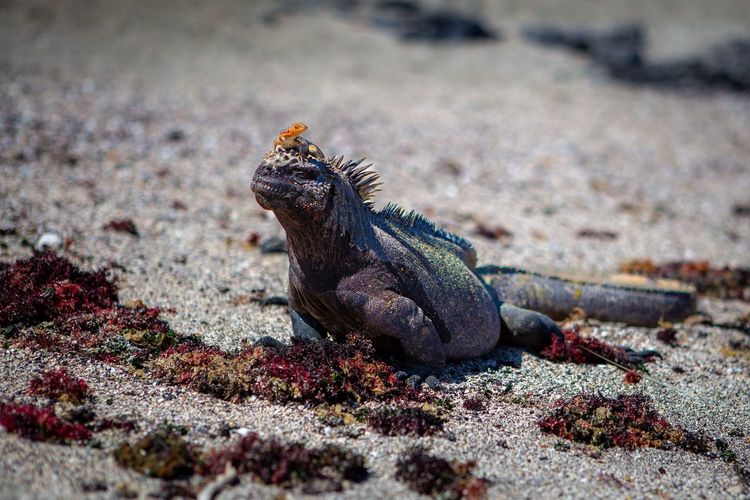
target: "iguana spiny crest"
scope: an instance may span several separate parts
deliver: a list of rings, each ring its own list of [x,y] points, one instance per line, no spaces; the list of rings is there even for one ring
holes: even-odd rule
[[[329,197],[339,183],[338,191],[349,191],[357,197],[353,200],[339,192],[334,216],[327,216],[327,223],[334,222],[344,230],[347,222],[341,219],[343,205],[352,213],[361,211],[355,205],[360,205],[365,209],[361,216],[371,215],[409,229],[448,241],[473,254],[473,248],[470,242],[437,226],[415,210],[405,210],[395,203],[389,203],[379,211],[373,210],[373,197],[381,184],[378,174],[362,159],[355,161],[346,160],[340,155],[327,158],[319,147],[300,135],[309,128],[302,123],[298,122],[281,132],[270,151],[265,154],[253,179],[253,189],[259,202],[264,208],[277,211],[286,209],[296,213],[305,212],[308,217],[325,211],[325,207],[331,205]]]
[[[309,127],[298,121],[280,133],[279,137],[275,140],[273,149],[264,155],[263,162],[273,169],[288,170],[291,175],[300,181],[304,179],[311,181],[316,180],[316,175],[327,173],[335,175],[348,184],[359,197],[368,207],[372,207],[372,197],[380,185],[378,174],[370,169],[371,164],[364,164],[364,158],[356,161],[344,160],[343,156],[335,156],[327,158],[319,147],[300,135]],[[318,177],[318,181],[324,180]]]

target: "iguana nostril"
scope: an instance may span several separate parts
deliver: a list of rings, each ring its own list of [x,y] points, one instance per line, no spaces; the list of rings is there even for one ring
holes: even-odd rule
[[[266,175],[271,173],[273,169],[272,165],[268,163],[266,163],[262,165],[260,171],[261,174]]]

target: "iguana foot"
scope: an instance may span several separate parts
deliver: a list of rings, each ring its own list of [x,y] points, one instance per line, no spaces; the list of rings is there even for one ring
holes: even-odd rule
[[[542,313],[514,306],[510,304],[504,303],[500,306],[500,312],[503,330],[500,338],[501,342],[522,347],[540,350],[550,345],[553,335],[562,338],[562,332],[556,323],[550,318]]]
[[[651,361],[655,358],[663,359],[663,356],[658,351],[654,350],[643,350],[637,351],[626,347],[622,350],[624,350],[629,364],[636,365],[647,362]]]

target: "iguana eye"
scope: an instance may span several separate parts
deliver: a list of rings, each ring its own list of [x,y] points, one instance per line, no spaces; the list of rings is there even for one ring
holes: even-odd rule
[[[318,174],[315,170],[309,169],[295,169],[292,174],[293,178],[298,181],[313,180],[317,178]]]

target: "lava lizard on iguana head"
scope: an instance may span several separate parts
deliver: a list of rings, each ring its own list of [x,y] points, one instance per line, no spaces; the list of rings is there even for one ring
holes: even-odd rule
[[[278,137],[272,150],[264,156],[253,177],[252,189],[260,206],[273,212],[286,231],[289,250],[289,302],[295,336],[312,339],[355,331],[365,333],[378,345],[398,348],[416,363],[440,368],[447,361],[471,359],[488,353],[500,341],[536,349],[548,346],[552,335],[561,335],[558,326],[548,315],[559,319],[579,306],[591,317],[640,325],[655,325],[659,320],[678,321],[695,311],[695,296],[688,291],[618,286],[550,277],[509,267],[476,267],[476,253],[468,241],[437,226],[418,213],[389,204],[376,212],[370,200],[378,185],[378,176],[360,161],[346,161],[341,157],[326,157],[318,147],[299,135],[308,127],[296,123]]]

